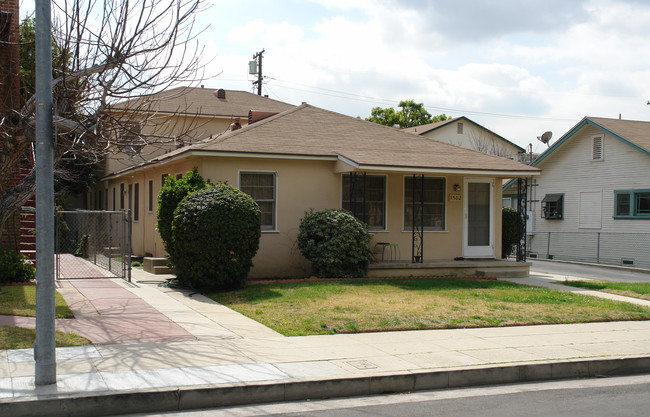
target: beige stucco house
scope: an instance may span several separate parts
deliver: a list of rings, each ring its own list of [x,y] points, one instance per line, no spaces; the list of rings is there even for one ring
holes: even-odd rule
[[[502,136],[484,127],[464,116],[461,116],[430,124],[407,128],[403,130],[417,134],[425,137],[475,150],[492,155],[500,156],[514,160],[519,160],[519,154],[524,153],[526,150],[511,142]]]
[[[300,220],[308,209],[346,208],[368,223],[374,236],[371,246],[381,243],[398,244],[393,260],[412,261],[416,251],[423,261],[452,260],[459,257],[488,259],[501,258],[501,183],[504,178],[537,175],[539,170],[505,158],[489,155],[303,104],[233,131],[220,131],[192,144],[107,175],[99,186],[109,196],[118,196],[107,204],[126,209],[125,195],[132,196],[133,229],[132,246],[134,255],[165,256],[163,245],[155,227],[158,192],[166,175],[182,175],[196,166],[202,176],[214,182],[226,181],[252,195],[262,209],[262,238],[250,277],[309,276],[311,264],[297,251],[296,238]]]

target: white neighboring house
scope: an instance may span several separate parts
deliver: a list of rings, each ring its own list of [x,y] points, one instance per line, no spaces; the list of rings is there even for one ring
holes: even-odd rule
[[[463,147],[492,155],[504,157],[513,160],[518,160],[520,154],[526,150],[511,142],[505,138],[471,120],[464,116],[452,118],[445,121],[403,129],[403,130],[440,141]]]
[[[537,257],[633,266],[643,268],[650,268],[650,122],[590,117],[585,117],[538,158],[532,165],[543,170],[541,174],[533,180],[535,185],[529,188],[529,215],[527,251],[530,257]],[[504,197],[512,193],[513,181],[504,186]]]

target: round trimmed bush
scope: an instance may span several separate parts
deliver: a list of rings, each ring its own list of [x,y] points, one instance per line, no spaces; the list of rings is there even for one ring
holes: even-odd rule
[[[350,212],[340,209],[329,209],[316,212],[312,210],[306,213],[299,226],[298,246],[303,256],[311,262],[314,274],[320,277],[366,277],[369,265],[373,258],[369,245],[371,238],[367,225],[353,216]]]
[[[179,281],[199,289],[212,290],[222,290],[240,288],[245,282],[252,264],[252,259],[258,250],[261,233],[261,213],[258,205],[249,195],[229,185],[220,183],[212,187],[199,190],[190,194],[181,201],[175,211],[172,229],[174,244],[174,263]]]
[[[35,279],[35,269],[31,264],[26,256],[18,252],[12,251],[0,251],[0,283],[29,282]]]
[[[167,176],[158,196],[157,227],[167,253],[173,264],[174,258],[174,252],[172,226],[174,212],[179,203],[189,194],[210,185],[209,181],[205,181],[198,172],[198,168],[194,167],[192,171],[187,172],[182,178],[178,179],[172,176]]]

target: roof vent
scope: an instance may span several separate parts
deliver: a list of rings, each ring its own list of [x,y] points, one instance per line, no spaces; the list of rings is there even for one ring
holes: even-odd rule
[[[218,99],[225,99],[226,97],[226,92],[224,89],[220,89],[214,92],[214,93]]]
[[[262,111],[254,110],[249,110],[248,117],[248,123],[249,125],[258,121],[260,121],[267,118],[277,114],[279,113],[275,112]]]

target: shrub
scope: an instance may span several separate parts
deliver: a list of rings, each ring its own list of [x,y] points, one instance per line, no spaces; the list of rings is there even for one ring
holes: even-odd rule
[[[313,272],[320,277],[364,277],[367,273],[368,267],[373,258],[369,245],[371,238],[366,224],[355,218],[349,211],[329,209],[317,212],[311,211],[306,213],[299,226],[298,245],[301,252],[312,264]]]
[[[178,280],[182,283],[189,284],[199,289],[216,290],[240,288],[245,282],[252,264],[252,259],[257,252],[261,233],[261,213],[258,205],[249,195],[229,185],[220,183],[215,186],[194,192],[182,200],[175,211],[172,230],[173,234],[175,255],[174,260]]]
[[[503,207],[502,218],[502,258],[506,258],[510,254],[512,254],[516,246],[518,239],[518,228],[517,224],[521,221],[517,215],[517,210],[509,207]],[[521,222],[523,228],[525,228],[525,224]]]
[[[174,211],[183,198],[195,191],[210,185],[209,181],[206,182],[198,173],[198,168],[194,167],[192,171],[187,172],[181,179],[177,179],[172,176],[168,176],[165,181],[158,196],[157,227],[166,251],[173,263],[174,255],[172,226]]]
[[[6,283],[17,282],[27,282],[32,281],[35,277],[35,269],[29,262],[27,257],[20,253],[13,251],[0,251],[0,282]]]

